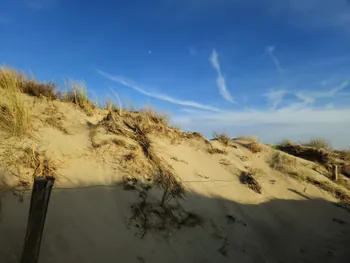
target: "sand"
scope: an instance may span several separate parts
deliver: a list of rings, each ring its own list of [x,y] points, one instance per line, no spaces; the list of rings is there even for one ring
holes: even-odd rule
[[[151,164],[147,163],[141,151],[133,148],[133,142],[129,138],[121,138],[105,131],[98,131],[93,140],[98,142],[122,139],[127,143],[123,146],[107,143],[98,147],[92,147],[91,125],[97,124],[107,113],[101,111],[90,117],[73,105],[56,101],[52,102],[40,101],[33,106],[36,130],[33,138],[20,141],[0,139],[2,145],[13,143],[20,147],[33,146],[57,162],[57,180],[51,196],[41,247],[39,263],[74,262],[153,262],[277,262],[350,262],[350,212],[335,205],[340,202],[333,195],[305,182],[293,179],[269,167],[267,160],[273,150],[268,146],[262,145],[262,152],[253,154],[238,141],[232,142],[230,146],[224,146],[217,141],[210,142],[214,147],[225,150],[228,154],[209,154],[207,141],[193,137],[174,144],[172,138],[155,134],[151,135],[153,149],[160,160],[170,167],[185,189],[185,194],[180,198],[173,198],[167,204],[165,209],[159,205],[163,192],[156,187],[145,188],[150,177]],[[14,187],[19,180],[7,172],[7,167],[2,165],[0,172],[0,262],[19,262],[23,246],[29,209],[30,191]],[[259,169],[256,179],[262,187],[262,194],[256,193],[240,182],[239,175],[250,167]],[[55,109],[52,116],[61,116],[61,125],[67,130],[68,135],[44,122],[48,107]],[[310,177],[327,180],[309,167],[307,162],[298,159],[297,168]],[[135,214],[145,199],[147,222],[145,226],[142,214]],[[124,155],[135,151],[136,157],[133,163],[123,161]],[[132,189],[125,187],[125,178],[137,178]],[[6,158],[3,145],[1,152],[2,160]],[[31,175],[23,173],[24,178]]]

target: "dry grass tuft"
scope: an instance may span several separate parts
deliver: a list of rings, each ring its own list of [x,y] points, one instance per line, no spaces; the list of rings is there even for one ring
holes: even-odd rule
[[[21,96],[19,86],[20,88],[21,79],[14,72],[10,71],[5,68],[0,68],[0,94],[1,98],[0,107],[0,129],[4,131],[12,136],[16,136],[20,137],[24,135],[28,135],[32,127],[30,115],[28,107],[23,100]]]
[[[212,146],[208,148],[207,151],[209,154],[220,154],[227,155],[228,153],[227,151],[219,149],[220,148],[216,148]]]
[[[350,204],[350,195],[340,188],[330,183],[331,182],[321,181],[315,180],[315,179],[308,176],[307,175],[306,180],[307,182],[312,184],[323,190],[328,192],[331,194],[340,201],[346,203],[346,204]]]
[[[260,142],[255,141],[251,141],[253,142],[250,142],[244,145],[244,146],[248,149],[253,153],[258,153],[262,151],[262,148],[260,144],[258,143]]]
[[[333,159],[334,159],[334,154],[330,151],[328,151],[324,149],[319,149],[314,147],[310,147],[301,145],[276,145],[276,147],[275,148],[279,150],[287,153],[291,155],[296,156],[300,158],[326,165],[331,164]]]
[[[241,136],[233,139],[234,140],[242,141],[245,143],[238,143],[240,144],[248,149],[253,153],[258,153],[262,151],[262,148],[258,141],[256,137],[252,136]]]
[[[61,99],[64,101],[69,102],[75,104],[85,111],[84,112],[89,116],[93,116],[93,111],[96,107],[90,100],[87,95],[87,90],[86,92],[85,84],[82,82],[71,82],[71,89],[63,94]]]
[[[142,111],[149,119],[151,121],[156,124],[167,126],[169,126],[169,117],[165,114],[160,114],[155,111],[154,108],[150,107],[145,107]]]
[[[277,151],[273,151],[271,155],[270,156],[269,162],[271,167],[275,169],[282,165],[295,166],[296,164],[296,158],[288,155],[284,153]]]
[[[221,143],[226,146],[229,144],[230,140],[229,136],[224,132],[220,133],[213,132],[213,139],[215,139],[219,141]]]
[[[153,177],[155,185],[164,190],[161,205],[164,205],[167,201],[176,196],[181,196],[184,192],[182,184],[178,180],[172,168],[164,162],[164,160],[160,158],[155,154],[149,134],[152,132],[162,133],[167,128],[165,119],[156,114],[151,111],[141,112],[131,112],[127,111],[121,116],[110,111],[101,123],[107,130],[107,131],[133,139],[138,144],[147,160],[152,166],[154,170],[153,173]]]
[[[120,112],[121,110],[121,108],[117,105],[114,103],[112,99],[108,98],[108,99],[103,101],[103,106],[102,108],[109,111],[110,112]]]
[[[261,173],[261,170],[257,169],[249,168],[248,169],[245,173],[245,171],[242,171],[239,177],[240,182],[243,184],[247,185],[250,189],[259,194],[263,193],[261,191],[262,188],[256,179],[255,178],[258,173]]]
[[[317,149],[321,149],[330,150],[332,149],[332,145],[327,140],[319,138],[314,138],[316,139],[311,139],[311,140],[305,143],[302,144],[305,146],[312,147]]]
[[[56,176],[57,167],[57,163],[51,159],[46,157],[45,154],[39,152],[35,150],[34,145],[32,148],[28,147],[24,149],[24,153],[18,161],[19,162],[21,163],[26,167],[34,169],[33,176]]]
[[[297,161],[296,163],[296,158],[282,152],[277,151],[273,151],[269,157],[268,161],[270,165],[270,167],[283,173],[286,174],[291,177],[298,180],[304,180],[305,178],[303,173],[295,168]]]
[[[49,83],[42,82],[38,82],[34,80],[26,80],[21,82],[20,83],[20,88],[21,92],[28,94],[28,95],[40,98],[45,97],[52,100],[58,99],[60,95],[58,91],[57,93],[57,88],[55,83],[53,82],[47,82]]]

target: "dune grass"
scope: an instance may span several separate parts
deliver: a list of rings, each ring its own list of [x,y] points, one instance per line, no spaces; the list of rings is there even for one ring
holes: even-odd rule
[[[169,126],[169,117],[165,114],[161,114],[157,112],[156,112],[154,108],[150,106],[146,106],[148,107],[144,107],[141,111],[149,118],[149,120],[156,124],[164,125],[165,126]]]
[[[240,136],[236,138],[233,139],[236,140],[240,140],[246,142],[243,144],[241,144],[253,153],[258,153],[262,151],[262,148],[258,140],[255,136]]]
[[[332,145],[327,140],[320,138],[314,138],[302,144],[302,145],[319,149],[332,150]]]
[[[273,151],[268,158],[268,162],[270,166],[270,167],[283,173],[295,179],[300,180],[305,180],[305,178],[303,172],[296,169],[295,167],[297,163],[296,158],[285,153],[278,151]]]
[[[20,91],[20,87],[22,79],[19,75],[12,71],[5,68],[0,68],[0,94],[1,98],[0,107],[0,129],[5,132],[11,136],[15,136],[20,137],[29,134],[32,128],[30,115],[28,106],[25,102],[21,96]]]
[[[23,154],[19,160],[22,164],[29,168],[30,168],[34,169],[33,176],[56,176],[57,168],[57,162],[56,162],[50,158],[48,158],[45,154],[40,152],[36,150],[34,146],[32,147],[28,147],[24,149]]]
[[[243,184],[247,185],[250,189],[259,194],[263,193],[261,192],[262,188],[261,186],[256,179],[257,174],[262,172],[261,170],[252,168],[248,168],[248,170],[246,171],[242,171],[239,177],[240,182]]]
[[[83,82],[79,81],[71,81],[70,86],[70,90],[65,91],[62,95],[62,96],[61,100],[75,104],[81,108],[88,116],[92,116],[93,115],[93,111],[96,107],[90,100],[87,95],[87,91]]]
[[[49,99],[54,100],[59,98],[60,94],[57,90],[56,85],[54,82],[47,82],[49,83],[42,82],[38,82],[34,80],[25,80],[20,83],[20,88],[21,92],[25,93],[32,96],[40,98],[45,97]]]
[[[228,145],[230,141],[230,137],[226,134],[228,133],[223,132],[219,133],[215,132],[213,132],[212,136],[214,137],[212,138],[217,140],[221,143],[226,146]]]
[[[248,149],[253,153],[258,153],[262,151],[262,148],[260,144],[258,144],[260,143],[256,141],[252,141],[245,145],[246,148]]]

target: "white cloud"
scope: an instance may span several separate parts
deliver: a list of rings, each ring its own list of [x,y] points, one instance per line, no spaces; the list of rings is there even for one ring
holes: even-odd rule
[[[226,100],[232,103],[235,103],[234,99],[232,97],[227,89],[226,84],[225,78],[222,75],[219,62],[218,55],[215,49],[214,49],[209,59],[210,62],[212,66],[217,72],[217,77],[216,82],[219,89],[219,92],[222,97]]]
[[[187,112],[183,115],[174,115],[173,122],[186,129],[201,132],[208,136],[215,130],[225,130],[232,136],[247,134],[257,135],[263,141],[269,143],[276,142],[284,138],[288,137],[293,140],[305,140],[311,137],[323,137],[331,141],[335,147],[343,147],[350,146],[350,142],[348,139],[348,131],[350,128],[350,108],[331,108],[327,107],[319,108],[304,107],[299,109],[293,109],[289,107],[285,107],[274,111],[268,110],[257,110],[235,111],[216,113],[195,113]]]
[[[337,92],[345,88],[349,85],[349,81],[343,81],[340,85],[334,88],[329,92],[333,95]]]
[[[274,54],[275,47],[273,46],[268,46],[266,49],[266,51],[269,55],[273,62],[279,72],[282,72],[283,70],[283,68],[282,68],[278,59]]]
[[[178,105],[187,106],[200,109],[205,110],[216,112],[220,112],[221,110],[215,107],[214,107],[207,105],[202,104],[198,102],[185,100],[181,100],[176,98],[174,98],[168,95],[155,92],[150,92],[132,83],[132,81],[124,79],[123,77],[111,75],[100,70],[96,70],[98,73],[107,78],[113,81],[135,90],[144,95],[161,100],[166,101],[170,103]]]
[[[273,89],[268,92],[262,95],[267,98],[268,103],[271,107],[272,109],[276,109],[278,105],[282,102],[284,97],[287,92],[287,91],[283,89],[277,90]]]
[[[175,123],[188,130],[199,131],[209,137],[213,131],[224,130],[232,136],[236,136],[244,134],[257,135],[264,143],[274,143],[279,141],[284,138],[288,138],[295,141],[300,141],[307,140],[313,137],[322,137],[330,141],[335,147],[340,148],[349,147],[348,132],[350,128],[350,106],[339,107],[339,105],[327,100],[320,106],[316,103],[320,98],[324,99],[343,96],[347,93],[341,91],[350,85],[349,81],[343,81],[338,85],[327,91],[301,91],[297,92],[284,89],[284,88],[271,90],[263,94],[271,107],[254,109],[227,111],[212,113],[188,110],[175,115],[173,119]],[[280,107],[287,94],[290,95],[287,100],[290,104]],[[295,101],[296,98],[302,101]]]
[[[295,95],[300,99],[306,103],[312,104],[313,103],[318,99],[323,98],[331,98],[337,95],[337,93],[345,88],[349,85],[349,81],[344,81],[339,84],[339,85],[328,91],[324,91],[308,92],[297,92]]]

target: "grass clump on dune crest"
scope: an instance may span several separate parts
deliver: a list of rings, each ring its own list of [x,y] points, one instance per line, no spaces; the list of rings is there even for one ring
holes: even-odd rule
[[[56,91],[56,84],[53,82],[47,82],[49,83],[42,82],[38,82],[34,80],[27,80],[20,83],[20,88],[21,92],[25,93],[32,96],[42,98],[40,97],[45,97],[52,100],[58,99],[60,95],[59,96],[59,92]]]
[[[63,93],[62,97],[62,101],[64,101],[69,102],[75,104],[81,108],[88,116],[92,116],[93,115],[93,111],[96,107],[90,100],[87,95],[87,92],[85,86],[83,82],[71,82],[71,86],[69,90]]]
[[[248,143],[244,146],[248,149],[253,153],[257,153],[261,152],[262,148],[260,144],[258,143],[260,142],[254,141]]]
[[[332,150],[332,145],[327,140],[320,138],[314,138],[307,142],[302,144],[302,145],[319,149]]]
[[[153,179],[156,185],[161,189],[163,189],[163,196],[161,202],[162,207],[167,201],[176,196],[181,196],[183,193],[183,187],[181,183],[178,179],[173,170],[164,160],[157,156],[151,139],[149,135],[152,133],[159,133],[163,131],[162,129],[168,129],[165,125],[166,121],[163,117],[159,117],[154,111],[145,110],[132,112],[130,111],[125,111],[121,117],[117,112],[109,112],[108,114],[100,124],[104,126],[107,131],[130,138],[136,142],[140,148],[148,162],[153,168]]]
[[[298,180],[304,180],[305,178],[304,174],[300,171],[295,168],[295,167],[297,163],[296,158],[289,155],[285,153],[278,151],[273,151],[270,155],[268,160],[270,167],[283,173],[284,174],[286,174],[291,177]]]
[[[27,94],[31,96],[40,98],[45,97],[52,100],[57,99],[59,98],[60,94],[57,90],[56,84],[53,82],[39,82],[33,79],[27,79],[24,73],[5,67],[1,67],[1,71],[2,79],[5,75],[8,79],[16,80],[18,91]]]
[[[165,114],[160,114],[155,111],[155,109],[149,106],[144,108],[143,107],[142,111],[150,120],[156,124],[160,124],[166,126],[170,125],[169,124],[169,119],[167,115]]]
[[[18,74],[5,68],[0,68],[0,94],[1,98],[0,107],[0,129],[12,136],[21,136],[25,135],[29,133],[31,129],[31,120],[28,107],[21,96],[20,91],[20,87],[22,79]]]
[[[235,140],[239,140],[244,142],[244,145],[243,143],[241,144],[253,153],[258,153],[262,151],[262,148],[258,141],[256,137],[252,136],[241,136],[234,139]]]
[[[229,136],[224,132],[219,133],[215,132],[213,132],[213,139],[217,140],[221,143],[226,146],[229,144],[230,140]]]

